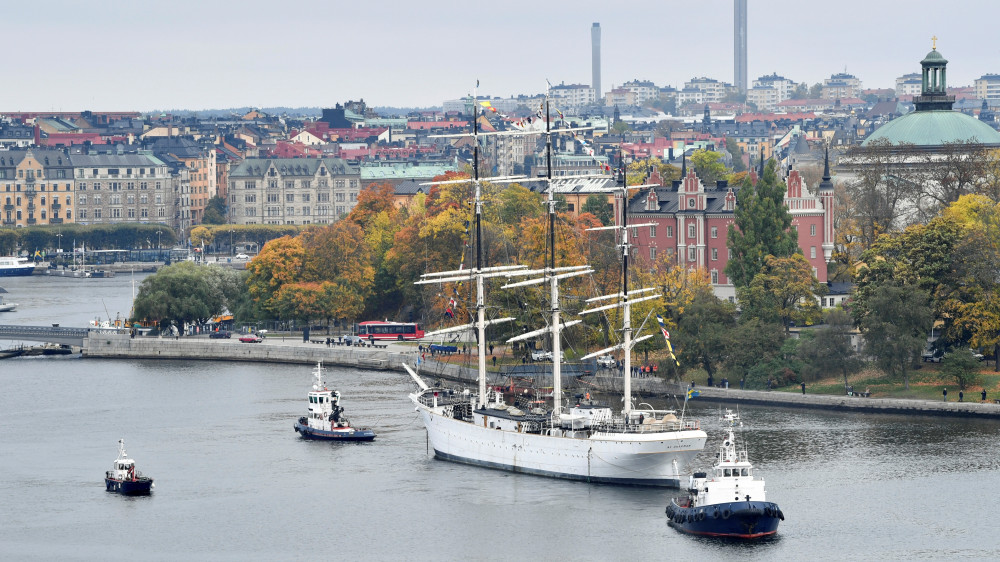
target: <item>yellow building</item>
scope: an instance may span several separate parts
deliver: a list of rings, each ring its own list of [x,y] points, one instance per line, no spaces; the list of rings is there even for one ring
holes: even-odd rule
[[[73,169],[69,157],[61,151],[48,149],[0,151],[0,200],[3,204],[0,214],[0,225],[7,227],[23,227],[27,226],[69,223],[73,222],[73,195],[74,188]]]

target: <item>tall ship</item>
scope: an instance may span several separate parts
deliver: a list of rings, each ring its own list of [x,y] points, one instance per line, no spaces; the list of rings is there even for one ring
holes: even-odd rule
[[[33,274],[35,267],[34,263],[30,262],[27,258],[23,258],[14,256],[0,256],[0,277],[19,276],[28,276]]]
[[[562,399],[560,331],[582,320],[564,322],[560,317],[559,280],[593,272],[586,266],[556,267],[554,245],[555,202],[550,188],[548,198],[550,253],[542,270],[529,270],[522,265],[484,266],[482,243],[482,192],[478,169],[478,140],[473,150],[474,265],[471,269],[425,274],[419,284],[466,282],[475,287],[475,322],[426,334],[428,338],[447,332],[476,331],[477,392],[430,388],[410,366],[406,368],[421,389],[409,395],[425,425],[430,445],[438,459],[510,471],[586,482],[669,487],[680,487],[681,476],[690,462],[704,447],[708,437],[695,420],[686,420],[682,412],[633,406],[630,381],[632,345],[651,336],[632,339],[631,304],[660,297],[650,289],[628,290],[629,239],[626,205],[622,205],[620,225],[603,228],[617,230],[621,255],[620,292],[588,300],[611,302],[580,312],[584,314],[616,309],[622,313],[622,343],[586,356],[582,359],[622,350],[624,358],[623,408],[619,411],[589,400],[567,406]],[[552,404],[523,409],[506,403],[502,392],[487,386],[486,347],[488,326],[515,320],[511,318],[486,319],[486,284],[494,279],[508,280],[504,288],[547,283],[550,291],[551,319],[549,328],[512,337],[507,342],[521,341],[549,331],[552,341],[553,381]],[[551,156],[551,128],[546,104],[547,150]],[[524,178],[489,178],[490,182],[520,181]],[[622,169],[621,188],[628,194]],[[536,278],[511,282],[513,278],[536,276]],[[480,135],[474,119],[473,138]]]

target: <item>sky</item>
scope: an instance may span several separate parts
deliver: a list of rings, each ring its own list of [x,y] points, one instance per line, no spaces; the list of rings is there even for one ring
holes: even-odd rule
[[[364,99],[369,106],[430,107],[472,93],[478,80],[480,97],[543,93],[546,83],[591,84],[591,25],[599,21],[602,32],[602,90],[635,79],[681,88],[684,82],[700,75],[733,83],[733,0],[635,0],[619,3],[602,0],[505,0],[492,2],[440,0],[239,0],[35,0],[3,3],[5,56],[0,64],[0,111],[139,111],[244,107],[330,107],[339,102]],[[938,50],[948,59],[948,85],[970,85],[983,74],[1000,72],[1000,46],[993,27],[1000,16],[998,0],[938,0],[872,1],[748,0],[748,79],[775,72],[797,82],[815,83],[844,70],[860,78],[864,88],[892,88],[899,75],[920,71],[919,62],[931,48],[931,36],[938,36]]]

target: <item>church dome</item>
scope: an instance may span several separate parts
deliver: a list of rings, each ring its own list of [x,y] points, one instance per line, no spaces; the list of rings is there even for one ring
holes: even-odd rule
[[[878,139],[884,139],[894,144],[907,143],[922,147],[933,147],[956,142],[976,142],[986,145],[1000,146],[1000,133],[978,119],[957,111],[949,110],[936,110],[932,111],[916,111],[888,122],[876,130],[861,144],[866,147]]]

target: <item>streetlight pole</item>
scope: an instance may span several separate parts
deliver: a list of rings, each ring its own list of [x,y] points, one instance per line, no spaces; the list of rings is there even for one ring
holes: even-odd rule
[[[234,247],[233,248],[234,234],[234,228],[230,230],[231,237],[230,252],[231,256],[232,256],[234,252],[233,253]]]

